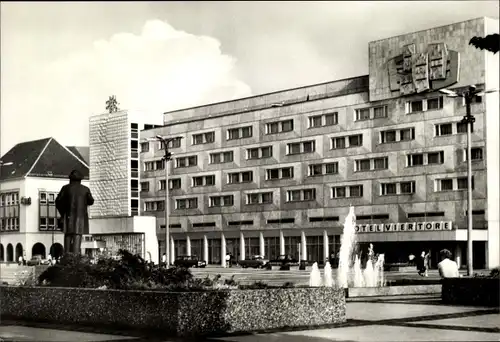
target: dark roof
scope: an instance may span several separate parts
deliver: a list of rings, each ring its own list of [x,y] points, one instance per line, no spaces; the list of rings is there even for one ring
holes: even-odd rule
[[[76,155],[76,157],[77,157],[88,165],[89,165],[89,147],[73,146],[66,146],[72,153]]]
[[[67,179],[72,170],[79,170],[87,180],[89,176],[89,171],[88,166],[84,164],[67,149],[52,138],[44,139],[21,143],[16,145],[0,159],[4,165],[0,166],[0,180],[6,180],[20,178],[27,176],[38,177],[59,178],[63,178]]]

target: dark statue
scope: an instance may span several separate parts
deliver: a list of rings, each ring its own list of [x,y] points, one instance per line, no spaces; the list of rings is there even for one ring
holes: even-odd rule
[[[80,172],[73,170],[69,176],[70,183],[62,187],[56,199],[56,207],[62,218],[64,235],[64,253],[81,254],[81,247],[82,235],[89,234],[89,219],[87,207],[93,205],[94,201],[89,188],[81,184],[83,177]]]

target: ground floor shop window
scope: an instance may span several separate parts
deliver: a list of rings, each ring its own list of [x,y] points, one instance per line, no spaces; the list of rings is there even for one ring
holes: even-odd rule
[[[264,237],[265,253],[265,257],[269,259],[270,260],[276,260],[280,254],[280,241],[279,237],[266,237],[265,239]]]

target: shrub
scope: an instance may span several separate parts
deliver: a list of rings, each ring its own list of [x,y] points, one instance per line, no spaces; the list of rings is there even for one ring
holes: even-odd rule
[[[133,255],[129,252],[125,250],[120,250],[118,260],[110,258],[102,258],[95,264],[91,264],[89,259],[85,256],[68,254],[64,255],[59,263],[49,268],[40,275],[38,282],[52,286],[97,288],[105,286],[106,288],[123,289],[132,289],[189,288],[193,283],[193,278],[189,270],[182,268],[173,268],[167,269],[156,266],[152,266],[138,255]]]

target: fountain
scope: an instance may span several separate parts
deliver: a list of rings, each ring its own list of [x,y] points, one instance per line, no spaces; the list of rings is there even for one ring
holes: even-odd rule
[[[384,254],[380,254],[375,260],[373,245],[370,244],[367,263],[365,269],[362,271],[360,255],[354,255],[354,265],[351,267],[354,251],[354,247],[356,243],[356,234],[355,230],[356,222],[356,217],[354,211],[354,207],[351,206],[348,214],[345,220],[339,256],[338,279],[338,287],[348,288],[350,285],[354,287],[376,287],[384,285],[384,276],[383,272],[384,258]]]
[[[323,285],[326,287],[333,287],[333,278],[332,269],[330,263],[327,261],[324,268],[324,276]]]
[[[312,287],[320,287],[321,285],[321,276],[317,262],[315,262],[312,267],[311,274],[310,272],[310,277],[309,286]]]

